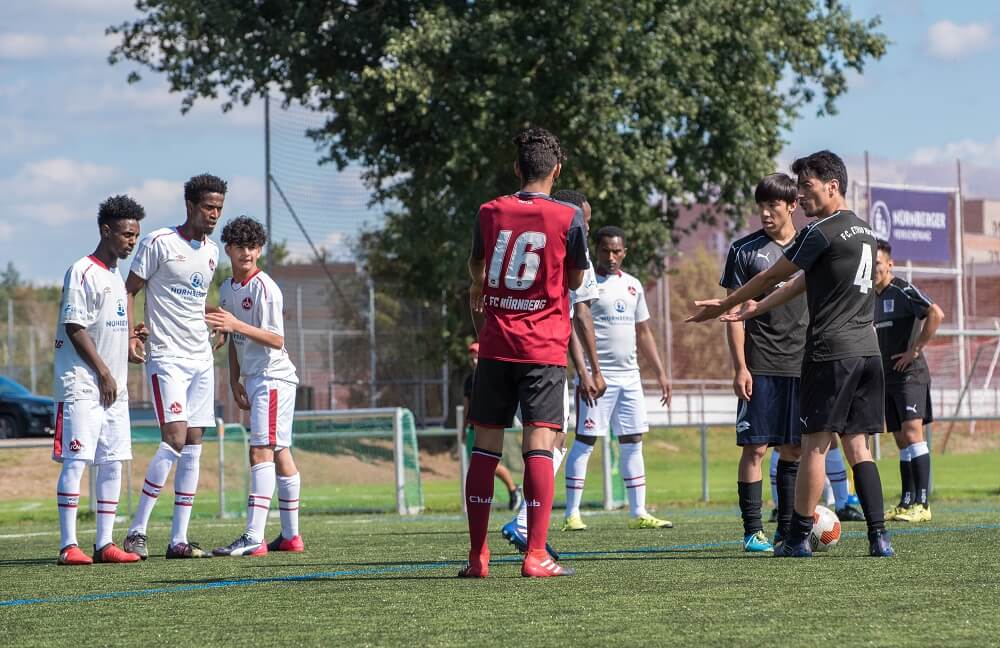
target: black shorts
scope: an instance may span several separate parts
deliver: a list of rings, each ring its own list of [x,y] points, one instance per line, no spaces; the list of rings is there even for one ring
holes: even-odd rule
[[[887,384],[885,391],[885,416],[887,429],[891,432],[901,431],[903,422],[916,419],[922,419],[923,424],[931,423],[933,419],[930,389],[929,383],[919,383]]]
[[[803,434],[828,431],[843,435],[858,433],[873,434],[884,432],[884,378],[880,356],[848,358],[821,362],[807,361],[803,363],[800,397],[800,417],[803,424]]]
[[[564,424],[564,399],[566,375],[566,368],[561,366],[510,362],[491,359],[480,359],[476,370],[469,418],[471,422],[482,427],[505,428],[512,426],[515,413],[520,405],[523,426],[547,427],[561,432]]]
[[[799,377],[753,375],[751,401],[738,401],[736,433],[737,431],[737,446],[758,445],[778,446],[787,444],[798,445],[801,437],[801,423],[799,419]]]

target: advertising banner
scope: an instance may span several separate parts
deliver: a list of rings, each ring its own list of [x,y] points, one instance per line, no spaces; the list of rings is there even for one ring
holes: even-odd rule
[[[950,264],[953,260],[953,246],[951,242],[952,216],[949,212],[949,200],[953,194],[948,192],[923,191],[903,189],[891,189],[871,186],[871,210],[869,216],[869,223],[876,236],[891,243],[893,258],[898,261],[907,260],[922,262],[933,262]]]

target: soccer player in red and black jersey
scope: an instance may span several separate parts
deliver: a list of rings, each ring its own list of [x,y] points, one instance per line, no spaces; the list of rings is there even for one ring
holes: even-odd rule
[[[494,484],[494,470],[500,459],[504,429],[512,425],[515,412],[520,405],[523,420],[524,492],[528,505],[528,548],[520,571],[524,577],[570,576],[574,570],[558,565],[545,550],[554,489],[552,449],[555,435],[563,429],[564,418],[563,395],[570,328],[568,291],[579,287],[589,263],[583,214],[579,207],[551,199],[549,195],[564,158],[558,139],[542,128],[529,128],[514,137],[517,154],[514,170],[522,184],[519,193],[500,197],[481,206],[475,223],[469,267],[471,278],[470,299],[480,343],[480,359],[475,378],[470,418],[475,427],[475,441],[466,482],[467,508],[471,546],[468,565],[459,572],[460,577],[487,577],[490,555],[486,539]]]

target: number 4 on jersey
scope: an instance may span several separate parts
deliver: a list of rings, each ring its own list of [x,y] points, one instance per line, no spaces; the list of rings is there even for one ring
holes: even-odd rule
[[[541,259],[536,252],[544,248],[546,243],[546,234],[539,232],[527,231],[520,234],[515,241],[514,245],[504,278],[504,286],[510,290],[526,290],[531,287],[536,277]],[[490,265],[488,276],[488,285],[493,288],[499,287],[501,270],[513,230],[501,230],[497,238]]]
[[[861,257],[854,282],[854,285],[858,286],[861,293],[866,295],[870,291],[873,285],[872,277],[873,259],[872,248],[870,244],[862,243]]]

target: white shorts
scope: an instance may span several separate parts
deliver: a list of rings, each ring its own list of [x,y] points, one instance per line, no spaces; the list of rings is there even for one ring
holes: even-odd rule
[[[624,374],[603,374],[607,384],[607,390],[594,407],[590,407],[577,394],[577,419],[576,434],[582,436],[606,436],[610,427],[616,437],[644,433],[649,429],[641,378],[638,372]]]
[[[130,419],[127,399],[119,398],[110,408],[104,408],[97,400],[81,400],[57,403],[55,431],[52,459],[61,462],[67,459],[84,461],[88,463],[100,464],[116,461],[132,460]]]
[[[291,447],[296,388],[294,383],[262,377],[254,377],[245,379],[245,386],[251,406],[250,415],[250,446],[258,447],[273,446],[277,449]]]
[[[155,410],[160,425],[178,421],[185,421],[190,428],[206,428],[215,426],[214,405],[214,369],[212,360],[202,361],[178,358],[161,357],[147,359],[144,366],[151,385]]]

